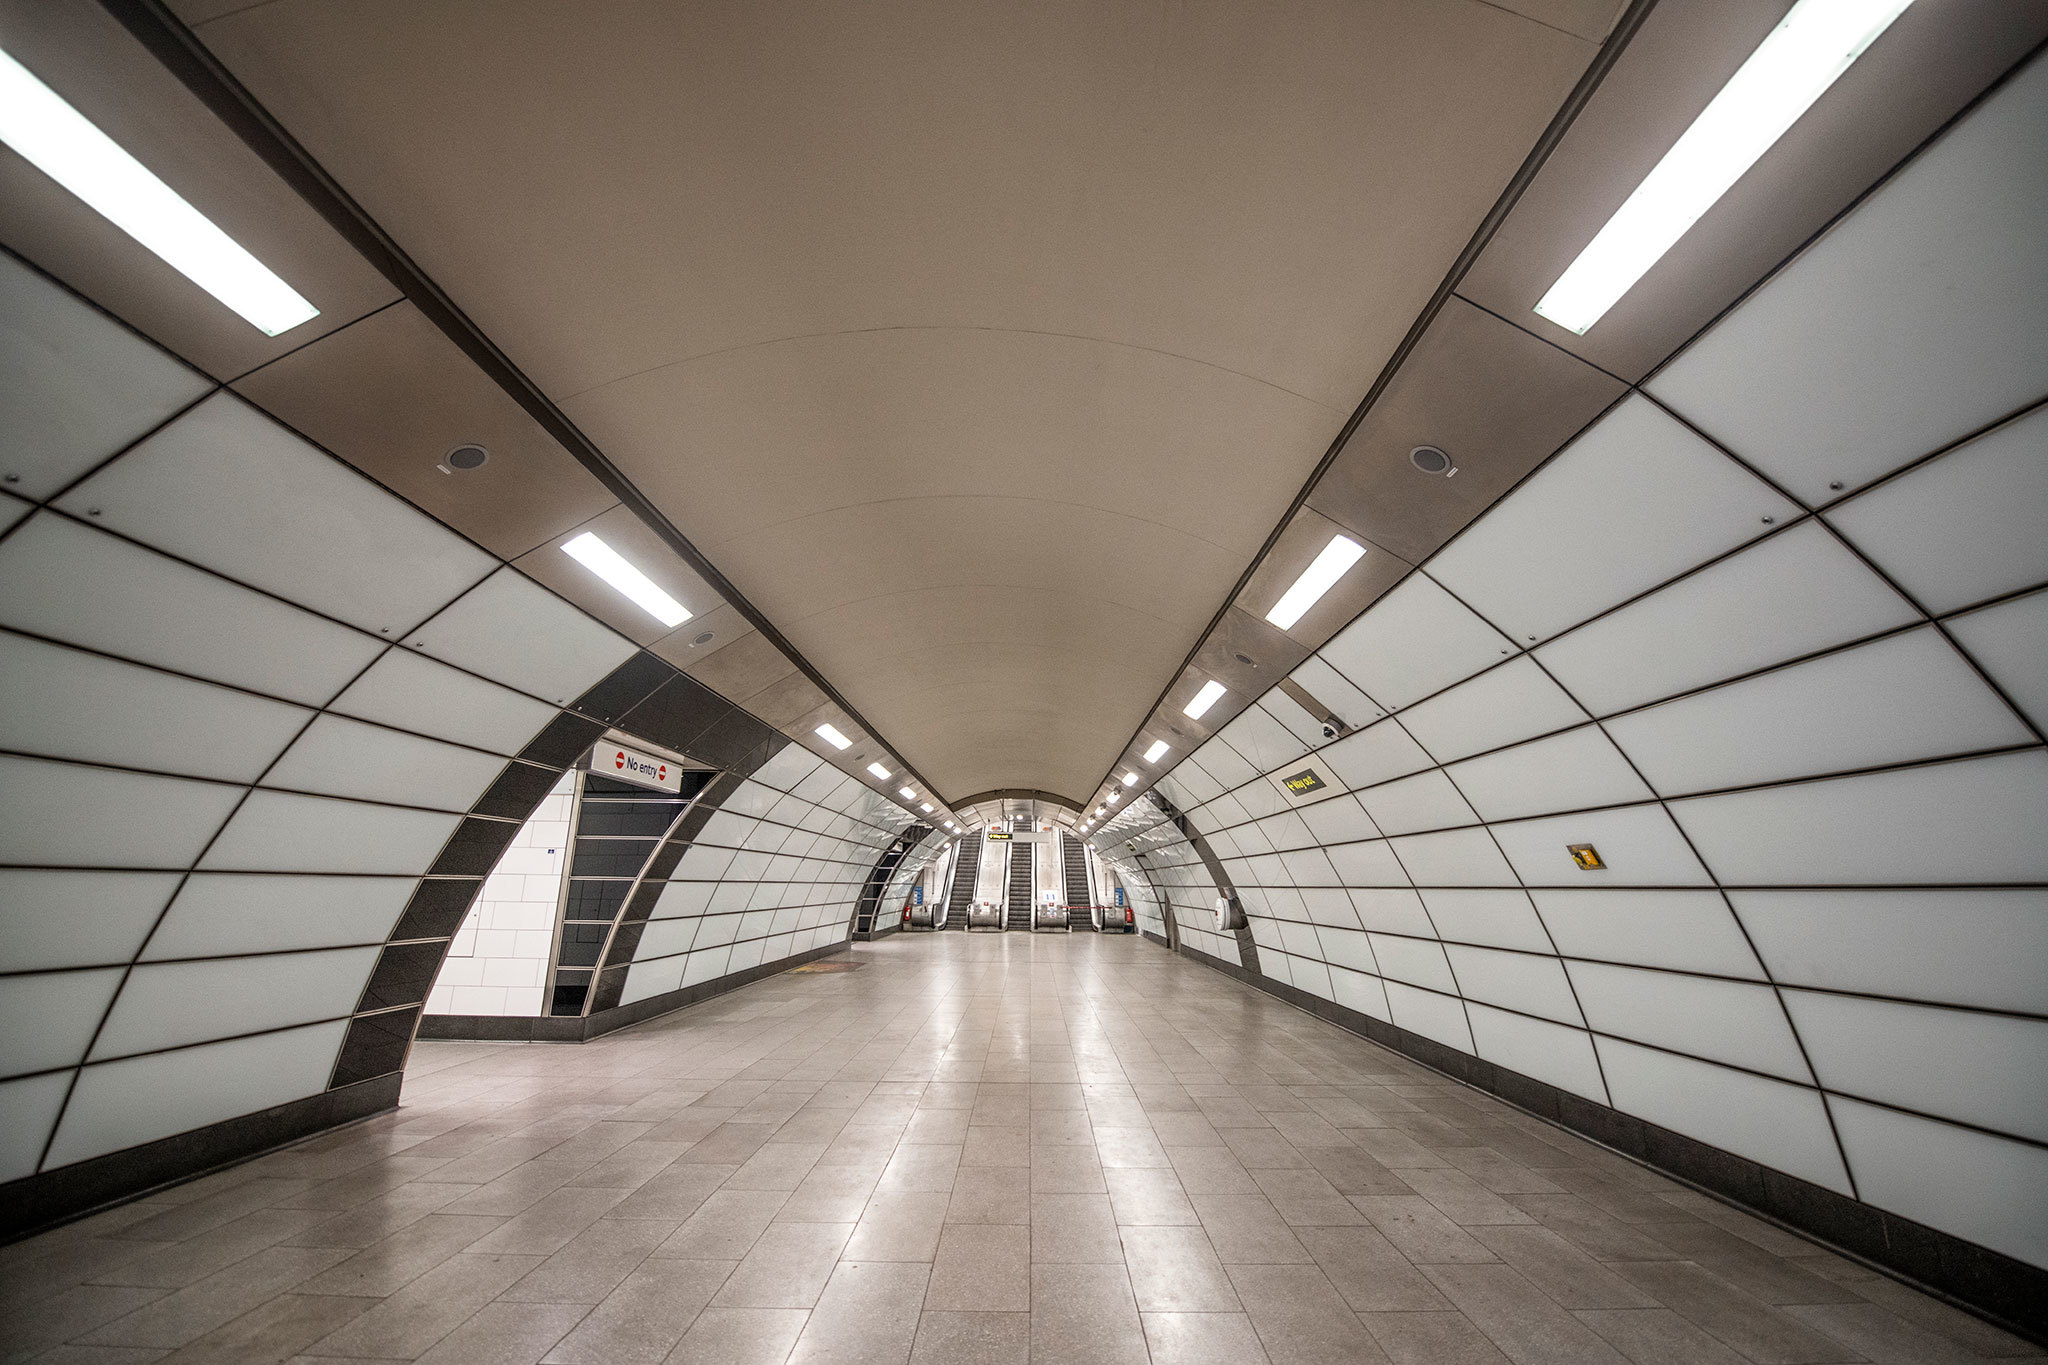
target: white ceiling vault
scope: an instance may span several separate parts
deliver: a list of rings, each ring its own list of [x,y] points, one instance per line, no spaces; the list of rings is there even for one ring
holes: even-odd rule
[[[178,1],[172,7],[277,119],[917,771],[950,800],[1003,787],[1086,797],[1118,757],[1599,47],[1620,0],[1288,0],[1284,3],[560,4],[504,0]]]

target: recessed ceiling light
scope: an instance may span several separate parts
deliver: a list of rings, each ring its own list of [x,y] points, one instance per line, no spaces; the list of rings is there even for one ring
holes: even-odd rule
[[[815,733],[841,751],[851,746],[852,741],[848,738],[832,724],[824,723],[815,728]]]
[[[1120,798],[1120,792],[1112,791],[1106,796],[1106,804],[1115,804]]]
[[[1105,813],[1106,807],[1099,806],[1095,809],[1094,814],[1096,817],[1100,817]]]
[[[1283,630],[1293,627],[1365,553],[1365,548],[1347,536],[1336,534],[1265,616],[1268,622]]]
[[[1159,759],[1170,750],[1171,745],[1164,741],[1156,741],[1148,749],[1143,756],[1143,760],[1148,764],[1156,765]]]
[[[890,771],[879,763],[869,763],[866,770],[878,780],[886,780],[893,775]]]
[[[1223,684],[1212,679],[1206,682],[1191,701],[1183,708],[1184,714],[1193,719],[1200,719],[1228,690]]]
[[[563,544],[562,549],[664,625],[674,627],[689,619],[692,614],[594,533],[586,532]]]
[[[916,794],[913,788],[905,787],[899,789],[899,794],[906,800],[914,799]]]
[[[1799,0],[1538,302],[1535,312],[1580,335],[1603,316],[1782,135],[1896,19],[1912,0]]]
[[[935,808],[929,803],[920,803],[920,810],[925,813],[932,813]]]
[[[944,822],[944,827],[950,831],[956,829],[954,822],[950,821]]]
[[[12,57],[0,52],[0,141],[266,335],[277,336],[319,315],[315,307]]]
[[[466,443],[454,447],[446,453],[436,467],[445,474],[453,475],[458,472],[467,472],[481,467],[488,461],[489,455],[487,448],[475,443]]]
[[[1121,782],[1128,787],[1135,786],[1139,780],[1138,775],[1133,772],[1127,772],[1122,775]]]

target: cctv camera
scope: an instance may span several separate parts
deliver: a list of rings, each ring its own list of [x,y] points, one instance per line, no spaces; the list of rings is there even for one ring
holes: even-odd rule
[[[1321,728],[1322,735],[1325,740],[1333,740],[1338,737],[1339,729],[1337,725],[1327,721]]]

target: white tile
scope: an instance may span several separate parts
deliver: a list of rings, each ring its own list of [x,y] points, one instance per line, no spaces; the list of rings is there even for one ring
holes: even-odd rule
[[[1334,927],[1322,927],[1317,932],[1322,951],[1321,955],[1329,964],[1359,972],[1379,974],[1377,962],[1372,953],[1369,937],[1366,933]]]
[[[1541,647],[1536,656],[1595,715],[1606,715],[1907,624],[1919,618],[1912,608],[1819,525],[1809,523],[1791,529]]]
[[[1955,639],[2038,729],[2048,730],[2048,592],[2039,592],[1950,620],[1945,624]]]
[[[1401,714],[1400,723],[1441,763],[1583,723],[1587,714],[1528,657],[1513,660]]]
[[[1296,893],[1308,918],[1316,924],[1344,927],[1357,927],[1359,922],[1348,893],[1343,889],[1334,887],[1314,888],[1302,888]]]
[[[1548,637],[1753,538],[1767,529],[1764,516],[1783,523],[1800,509],[1643,397],[1628,398],[1430,561],[1427,571],[1513,639],[1526,642]]]
[[[1510,652],[1510,642],[1426,576],[1416,573],[1406,579],[1319,651],[1320,655],[1380,706],[1397,710],[1457,682],[1498,661]]]
[[[1576,1026],[1584,1024],[1561,963],[1554,957],[1451,944],[1445,948],[1460,994],[1466,998]]]
[[[2048,756],[2038,750],[1675,802],[1670,807],[1723,885],[2030,883],[2048,881],[2048,768]]]
[[[504,769],[503,757],[332,715],[322,715],[293,743],[264,778],[265,786],[429,807],[454,812],[467,811]]]
[[[1528,893],[1520,890],[1459,890],[1437,889],[1420,893],[1437,931],[1444,939],[1547,953],[1553,951],[1551,942],[1532,908]]]
[[[181,869],[190,865],[242,797],[243,788],[116,771],[110,769],[0,756],[0,864]]]
[[[2048,165],[2037,153],[2048,140],[2048,63],[2036,60],[1657,376],[1650,388],[1810,504],[1826,498],[1831,480],[1853,488],[2039,398],[2048,388],[2048,271]]]
[[[620,1000],[621,1005],[633,1004],[637,1001],[680,989],[685,963],[680,958],[657,963],[636,962],[630,967]]]
[[[1324,708],[1354,728],[1364,726],[1385,713],[1360,690],[1320,656],[1316,655],[1305,661],[1291,674],[1291,680],[1320,702]]]
[[[1376,825],[1388,835],[1407,834],[1422,830],[1455,828],[1479,823],[1479,818],[1442,772],[1429,771],[1360,791],[1356,794]]]
[[[2048,508],[2048,407],[2041,408],[1831,511],[1828,518],[1926,609],[1940,615],[1976,602],[2048,582],[2048,526],[2042,509]]]
[[[1327,747],[1318,754],[1318,760],[1329,767],[1348,785],[1355,788],[1386,781],[1433,766],[1434,761],[1397,721],[1387,720],[1373,725]]]
[[[1309,742],[1291,731],[1271,714],[1254,704],[1223,728],[1217,737],[1243,757],[1259,773],[1271,772],[1302,757],[1309,747]]]
[[[1790,990],[1784,998],[1817,1077],[1826,1089],[2048,1143],[2048,1109],[2039,1102],[2048,1092],[2048,1022],[1974,1011]]]
[[[1474,1002],[1466,1007],[1477,1055],[1517,1073],[1542,1081],[1602,1104],[1610,1104],[1591,1039],[1583,1030],[1494,1009]]]
[[[492,570],[495,559],[365,477],[316,449],[234,395],[223,392],[205,401],[56,503],[77,515],[97,506],[107,527],[217,572],[369,631],[400,636]]]
[[[134,957],[180,883],[175,873],[72,871],[14,868],[0,870],[0,973],[125,963]]]
[[[633,643],[509,567],[499,570],[407,637],[406,646],[550,702],[566,705],[636,653]]]
[[[732,949],[727,946],[694,951],[688,956],[682,982],[685,987],[725,974]]]
[[[1212,740],[1197,751],[1191,760],[1207,772],[1216,782],[1221,791],[1230,791],[1260,776],[1261,770],[1236,750],[1223,742]]]
[[[1595,1044],[1615,1108],[1843,1194],[1851,1193],[1819,1094],[1813,1090],[1603,1037]]]
[[[1426,940],[1372,932],[1368,937],[1382,976],[1454,995],[1457,988],[1441,945],[1432,939]]]
[[[418,884],[410,877],[329,877],[196,873],[184,882],[149,942],[145,959],[189,958],[231,953],[281,952],[342,945],[383,943]]]
[[[82,1072],[44,1167],[50,1169],[267,1108],[324,1091],[347,1025],[338,1021],[86,1067]]]
[[[1712,880],[1662,806],[1647,804],[1577,814],[1500,823],[1487,827],[1525,885],[1597,889],[1603,884],[1647,886],[1706,886]],[[1606,868],[1590,872],[1578,868],[1567,849],[1574,844],[1592,844]]]
[[[1383,983],[1393,1023],[1397,1026],[1470,1054],[1474,1049],[1463,1004],[1456,998],[1422,990],[1389,979]]]
[[[1587,726],[1464,761],[1447,768],[1447,775],[1481,816],[1489,821],[1650,799],[1654,795],[1598,726]]]
[[[0,473],[18,481],[9,486],[30,498],[47,498],[208,391],[212,382],[11,256],[0,255],[0,434]]]
[[[1359,839],[1377,837],[1380,832],[1373,824],[1361,805],[1353,797],[1339,796],[1305,808],[1301,818],[1316,840],[1321,843],[1347,842]]]
[[[1332,988],[1332,998],[1339,1004],[1384,1022],[1391,1022],[1391,1013],[1382,981],[1377,976],[1331,967],[1329,971]]]
[[[1518,883],[1514,872],[1489,834],[1481,828],[1407,836],[1387,841],[1411,880],[1417,886],[1513,886]]]
[[[0,581],[9,585],[0,599],[0,624],[112,654],[311,705],[324,704],[386,647],[379,639],[334,624],[148,550],[54,516],[43,513],[0,542]]]
[[[252,793],[207,852],[200,866],[211,870],[397,874],[416,876],[425,873],[460,820],[459,816],[401,809],[367,803],[258,790]]]
[[[1926,627],[1611,719],[1607,730],[1663,795],[1714,790],[2028,743],[2033,736],[1932,627]]]
[[[1567,968],[1587,1023],[1594,1030],[1801,1082],[1812,1081],[1774,990],[1764,985],[1572,960]]]
[[[1349,894],[1360,923],[1367,929],[1376,929],[1399,934],[1434,937],[1436,931],[1418,895],[1413,890],[1389,889],[1352,889]]]
[[[2039,969],[2048,959],[2048,890],[1870,889],[1841,891],[1752,891],[1731,893],[1736,908],[1774,977],[1783,982],[2048,1015],[2048,976]]]
[[[391,648],[333,702],[332,709],[348,716],[379,722],[509,756],[518,753],[557,713],[554,707],[400,648]]]
[[[1560,953],[1570,956],[1762,980],[1764,973],[1720,891],[1654,890],[1626,888],[1614,890],[1538,890],[1530,893]]]
[[[73,1072],[57,1072],[0,1083],[0,1180],[11,1181],[33,1174],[71,1087]]]
[[[109,967],[90,970],[32,974],[0,977],[0,1077],[79,1065],[125,972],[121,967]]]
[[[344,1016],[353,1010],[381,950],[380,946],[140,965],[132,969],[90,1054],[97,1060]]]
[[[1863,1200],[2038,1267],[2048,1264],[2048,1150],[1852,1101],[1836,1099],[1830,1103]]]

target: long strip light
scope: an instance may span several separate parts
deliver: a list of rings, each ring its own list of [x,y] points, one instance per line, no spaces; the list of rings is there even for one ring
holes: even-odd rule
[[[0,141],[201,288],[268,335],[276,336],[318,316],[319,310],[11,56],[0,51]]]
[[[690,619],[691,613],[593,532],[586,532],[563,544],[563,550],[665,626],[673,628]]]
[[[899,788],[899,794],[906,800],[914,800],[916,796],[915,790],[909,787]]]
[[[1536,305],[1535,312],[1580,335],[1596,323],[1885,31],[1913,0],[1799,0]]]
[[[888,780],[892,775],[891,771],[876,761],[867,765],[867,771],[878,780]]]
[[[1160,758],[1170,751],[1171,745],[1164,741],[1155,741],[1147,750],[1143,756],[1143,761],[1151,765],[1156,765]]]
[[[1190,718],[1199,719],[1208,712],[1211,708],[1228,690],[1223,684],[1212,679],[1206,682],[1191,701],[1183,709],[1183,713]]]
[[[1334,586],[1337,581],[1365,554],[1365,548],[1345,535],[1336,535],[1265,616],[1265,620],[1283,630],[1289,629]]]
[[[1139,779],[1138,775],[1134,772],[1125,772],[1122,776],[1121,781],[1127,787],[1133,787],[1138,783]]]
[[[935,809],[933,805],[929,803],[920,803],[920,810],[924,813],[933,813]]]
[[[829,722],[816,727],[814,733],[821,737],[838,750],[845,750],[851,746],[852,741]]]

